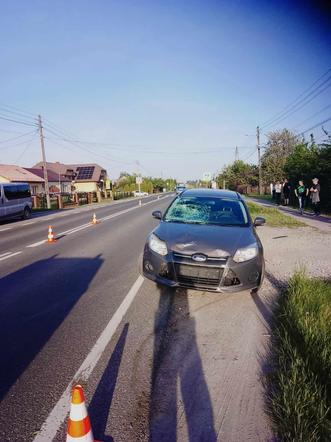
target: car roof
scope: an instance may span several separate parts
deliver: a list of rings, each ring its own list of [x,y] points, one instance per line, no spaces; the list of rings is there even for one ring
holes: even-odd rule
[[[181,193],[181,197],[186,196],[184,197],[190,196],[203,197],[224,198],[238,199],[240,200],[242,199],[239,193],[230,190],[216,189],[198,188],[196,189],[188,189]]]

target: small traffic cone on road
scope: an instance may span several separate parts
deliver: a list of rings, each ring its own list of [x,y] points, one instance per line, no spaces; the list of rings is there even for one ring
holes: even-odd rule
[[[76,442],[80,441],[89,442],[96,442],[93,436],[90,420],[87,411],[85,403],[85,398],[83,390],[81,385],[75,385],[72,391],[71,404],[70,413],[67,426],[67,433],[66,442]]]
[[[97,221],[96,215],[94,212],[92,220],[92,224],[95,225],[99,223],[101,222],[98,220]]]
[[[52,226],[49,226],[48,231],[48,237],[47,242],[50,243],[56,242],[56,240],[53,233]]]

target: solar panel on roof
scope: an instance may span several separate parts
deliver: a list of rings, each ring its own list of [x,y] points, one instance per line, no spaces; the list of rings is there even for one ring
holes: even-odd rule
[[[95,167],[93,166],[85,166],[83,167],[77,167],[77,170],[78,174],[76,178],[78,180],[87,180],[92,178],[94,171]]]

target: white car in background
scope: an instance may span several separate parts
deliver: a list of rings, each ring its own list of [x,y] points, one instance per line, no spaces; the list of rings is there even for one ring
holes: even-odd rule
[[[148,196],[148,194],[149,193],[145,192],[134,191],[133,194],[134,197],[139,197]]]

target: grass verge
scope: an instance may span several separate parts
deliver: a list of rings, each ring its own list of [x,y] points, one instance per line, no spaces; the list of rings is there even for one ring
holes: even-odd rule
[[[246,202],[249,209],[251,216],[253,219],[257,216],[261,216],[265,218],[268,226],[275,227],[303,227],[307,225],[304,223],[284,214],[275,208],[262,206],[251,202]]]
[[[267,376],[267,408],[272,420],[277,437],[283,441],[331,441],[331,282],[308,278],[302,273],[297,273],[290,279],[288,289],[280,299],[275,315],[272,333],[271,370]]]

